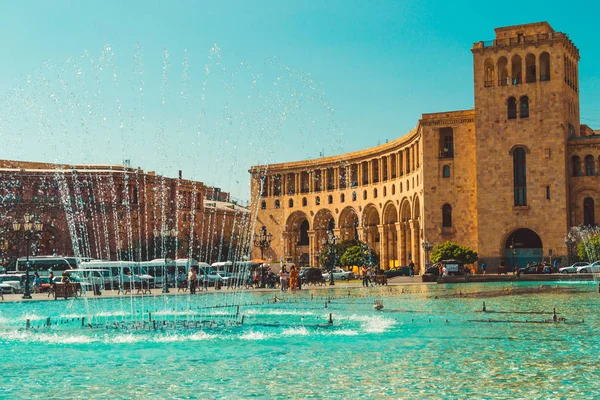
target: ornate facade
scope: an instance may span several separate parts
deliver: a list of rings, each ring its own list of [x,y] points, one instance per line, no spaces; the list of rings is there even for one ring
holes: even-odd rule
[[[570,227],[583,224],[594,225],[600,196],[600,133],[580,123],[578,75],[579,51],[564,33],[555,32],[547,22],[496,28],[496,40],[476,42],[473,46],[475,108],[471,110],[423,114],[416,127],[406,135],[383,145],[357,152],[313,160],[251,167],[251,199],[258,226],[265,226],[273,236],[271,246],[264,255],[270,259],[317,265],[323,239],[329,230],[342,240],[355,237],[365,241],[379,253],[381,266],[407,265],[411,259],[422,272],[426,263],[423,242],[440,243],[451,240],[475,249],[492,270],[501,263],[512,265],[567,255],[565,236]]]

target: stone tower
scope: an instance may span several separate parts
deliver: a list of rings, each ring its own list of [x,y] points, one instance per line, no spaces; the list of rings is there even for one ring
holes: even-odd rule
[[[578,50],[565,34],[557,32],[546,22],[497,28],[495,41],[475,43],[472,49],[474,60],[474,85],[476,120],[476,173],[478,242],[477,246],[479,254],[488,256],[488,266],[503,259],[509,260],[507,268],[510,272],[513,263],[521,265],[542,255],[547,257],[551,249],[555,255],[567,253],[564,238],[568,228],[568,163],[566,151],[568,138],[579,131]]]

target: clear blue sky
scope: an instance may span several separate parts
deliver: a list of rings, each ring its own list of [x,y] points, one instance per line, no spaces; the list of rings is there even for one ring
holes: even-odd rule
[[[173,176],[182,168],[185,177],[198,179],[221,187],[239,197],[248,197],[249,165],[312,158],[362,149],[402,136],[415,126],[422,113],[471,108],[473,103],[471,43],[494,38],[494,27],[547,20],[558,31],[567,33],[580,50],[581,121],[600,129],[600,64],[598,18],[600,6],[593,1],[555,1],[506,3],[458,1],[91,1],[56,1],[0,1],[0,135],[4,143],[0,158],[64,162],[117,163],[130,158],[133,165]]]

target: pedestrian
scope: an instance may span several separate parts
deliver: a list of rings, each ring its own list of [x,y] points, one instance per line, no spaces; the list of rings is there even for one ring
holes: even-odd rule
[[[559,267],[558,260],[559,259],[554,259],[553,263],[554,271],[554,272],[558,272]]]
[[[372,280],[372,276],[373,272],[371,267],[368,267],[367,270],[367,276],[366,280],[367,285],[365,286],[371,286]]]
[[[368,281],[367,272],[367,268],[366,266],[362,266],[361,270],[362,284],[363,287],[368,287]]]
[[[39,274],[37,270],[34,275],[34,293],[40,293],[41,283],[41,279]]]
[[[410,259],[409,267],[410,273],[410,277],[413,277],[414,275],[414,269],[415,265],[413,261],[411,260]]]
[[[486,263],[482,263],[481,268],[483,276],[484,275],[486,275],[486,267],[487,267]]]
[[[197,279],[197,274],[195,270],[195,267],[191,267],[188,276],[188,282],[189,286],[190,294],[194,294],[196,293]]]
[[[282,268],[280,275],[280,290],[283,291],[287,290],[287,285],[288,275],[287,270],[285,264]]]
[[[295,291],[297,288],[298,276],[298,272],[294,264],[291,268],[290,273],[290,281],[289,286],[290,284],[290,290]]]

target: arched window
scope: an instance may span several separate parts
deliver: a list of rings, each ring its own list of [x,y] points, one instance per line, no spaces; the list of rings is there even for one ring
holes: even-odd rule
[[[261,209],[263,209],[263,210],[267,208],[266,200],[265,202],[264,199],[261,203]]]
[[[446,165],[444,166],[443,167],[443,178],[449,178],[450,176],[450,166]]]
[[[522,96],[520,99],[520,118],[528,118],[529,116],[529,100],[527,96]]]
[[[525,60],[526,68],[526,81],[527,83],[531,83],[536,82],[536,56],[530,53],[526,56]]]
[[[275,200],[275,208],[278,209],[280,208],[280,200]]]
[[[444,204],[442,208],[442,227],[447,228],[453,227],[452,226],[452,209],[451,205],[447,204]]]
[[[591,155],[587,155],[585,158],[585,175],[588,176],[594,176],[595,174],[595,165],[594,167],[595,162],[594,157]]]
[[[333,197],[332,195],[328,195],[328,204],[332,204],[333,202]]]
[[[393,185],[391,186],[392,190],[392,195],[395,195],[396,190],[395,189],[395,185]]]
[[[366,200],[367,198],[367,192],[365,189],[363,192],[363,200]]]
[[[383,195],[384,197],[387,196],[387,187],[384,186],[383,191]]]
[[[517,85],[522,83],[522,64],[521,57],[518,55],[514,55],[511,60],[512,68],[512,85]]]
[[[378,197],[378,192],[377,188],[374,188],[373,193],[373,197],[376,198]]]
[[[495,76],[494,71],[494,64],[492,59],[490,58],[489,58],[485,60],[484,65],[484,87],[493,87],[494,85]]]
[[[357,194],[354,190],[354,192],[352,192],[352,201],[356,201],[357,199]]]
[[[293,208],[294,207],[294,203],[293,199],[289,199],[288,206],[289,204],[289,208]]]
[[[320,205],[320,198],[318,195],[315,199],[315,203],[316,205]]]
[[[573,156],[572,159],[572,177],[573,175],[575,177],[583,175],[581,173],[581,161],[579,156]]]
[[[508,119],[516,119],[517,117],[517,108],[516,99],[513,97],[509,97],[507,103]]]
[[[575,130],[574,126],[570,123],[568,125],[568,137],[575,137]]]
[[[305,206],[307,206],[307,198],[303,198],[302,200],[302,204],[303,208]]]
[[[540,81],[549,81],[550,79],[550,58],[549,53],[545,52],[542,52],[539,59],[540,71]]]
[[[526,154],[525,150],[521,147],[514,149],[513,156],[514,187],[514,206],[527,206],[526,189]]]
[[[586,226],[593,226],[595,225],[594,204],[594,200],[590,197],[586,197],[588,198],[585,198],[583,203],[584,209],[584,219],[583,224]]]
[[[340,194],[340,202],[343,203],[345,202],[345,196],[342,192],[342,194]]]
[[[508,70],[507,68],[508,62],[507,58],[503,56],[499,58],[498,63],[498,73],[499,83],[498,81],[499,86],[507,86],[509,83],[509,79]]]

